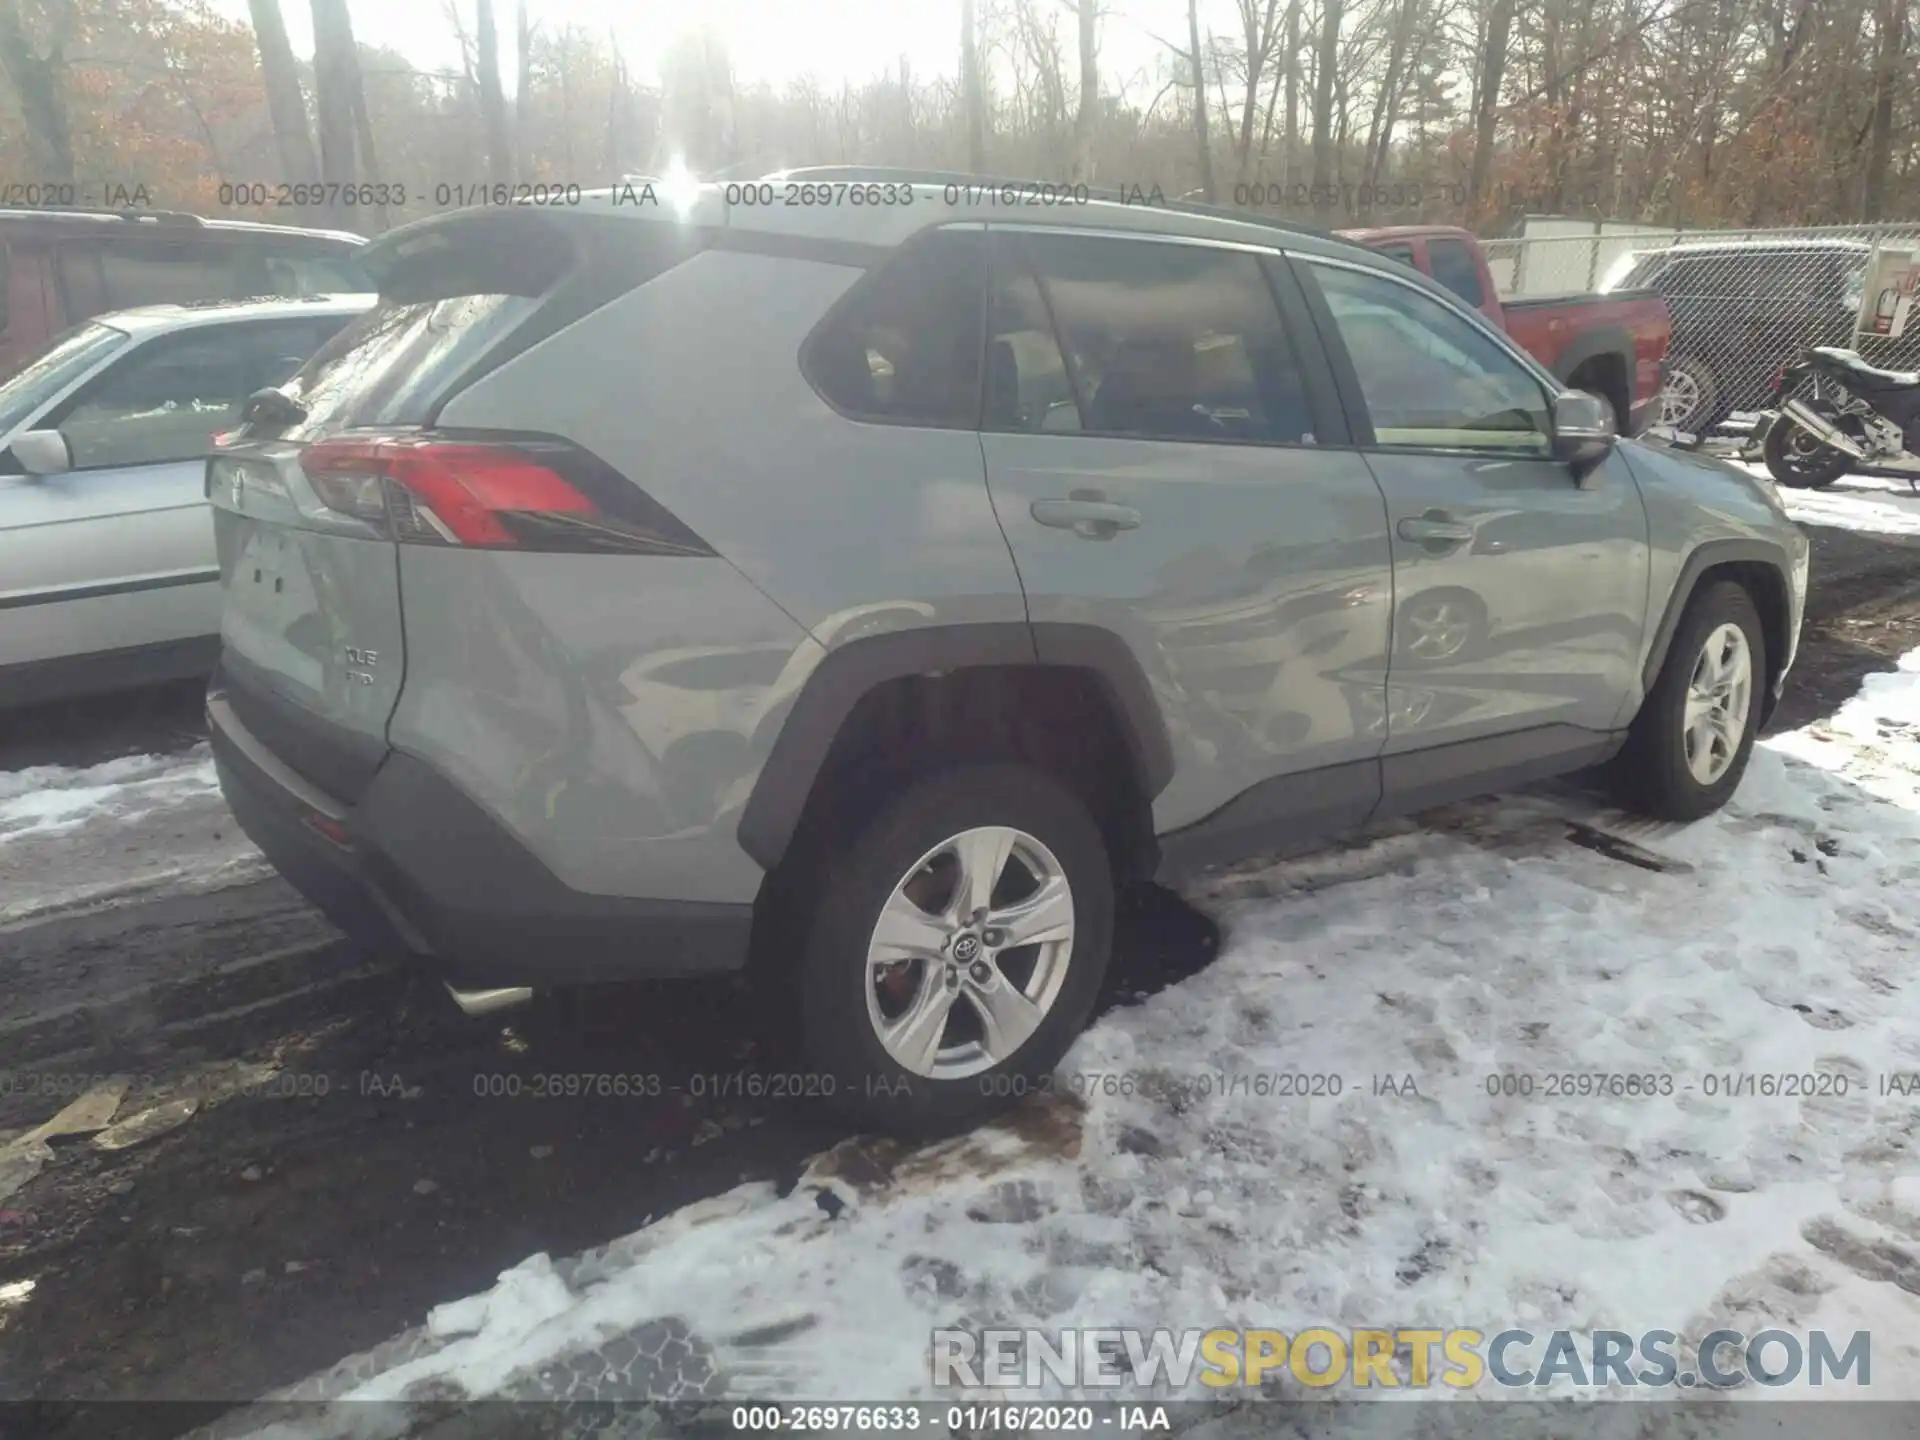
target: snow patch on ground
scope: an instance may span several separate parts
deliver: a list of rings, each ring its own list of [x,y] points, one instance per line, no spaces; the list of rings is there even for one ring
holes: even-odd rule
[[[1860,694],[1846,702],[1832,718],[1782,736],[1770,742],[1777,751],[1839,775],[1865,791],[1910,810],[1920,811],[1920,651],[1902,657],[1898,670],[1865,676]]]
[[[1903,479],[1850,474],[1824,490],[1799,490],[1777,485],[1776,490],[1789,516],[1797,522],[1880,534],[1920,535],[1920,495]],[[1763,463],[1734,462],[1756,477],[1774,484]]]
[[[1375,843],[1229,876],[1196,897],[1224,920],[1223,954],[1200,975],[1109,1016],[1082,1037],[1060,1070],[1058,1094],[975,1134],[917,1150],[858,1140],[820,1157],[791,1194],[748,1184],[559,1266],[538,1255],[422,1329],[295,1388],[299,1398],[783,1396],[841,1400],[931,1396],[928,1332],[935,1326],[1384,1327],[1671,1330],[1696,1340],[1717,1328],[1873,1333],[1872,1399],[1920,1399],[1920,1100],[1885,1088],[1920,1070],[1920,732],[1920,651],[1823,725],[1762,744],[1734,804],[1708,821],[1638,835],[1669,868],[1647,869],[1569,842],[1565,808],[1532,796],[1460,807]],[[308,1409],[275,1433],[333,1434],[338,1423]],[[1809,1095],[1756,1079],[1814,1076]],[[1615,1094],[1609,1076],[1635,1077],[1640,1094]]]
[[[0,774],[0,844],[79,825],[98,815],[125,822],[148,812],[219,791],[209,747],[203,744],[181,755],[142,755],[119,758],[86,768],[38,766]]]
[[[82,768],[41,766],[0,773],[0,926],[11,925],[49,913],[104,903],[162,886],[185,890],[212,888],[265,876],[271,869],[234,823],[221,796],[209,748],[203,743],[181,754],[129,756]]]

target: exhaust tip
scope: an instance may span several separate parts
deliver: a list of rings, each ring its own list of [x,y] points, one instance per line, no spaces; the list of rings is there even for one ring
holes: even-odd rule
[[[448,993],[464,1013],[470,1016],[480,1016],[521,1005],[531,1001],[534,993],[531,987],[513,987],[471,990],[460,990],[447,983]]]

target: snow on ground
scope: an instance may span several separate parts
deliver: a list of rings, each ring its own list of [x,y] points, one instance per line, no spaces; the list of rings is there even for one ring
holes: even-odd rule
[[[939,1325],[1385,1327],[1673,1330],[1696,1340],[1717,1327],[1873,1333],[1873,1399],[1920,1397],[1920,1094],[1886,1093],[1890,1077],[1920,1073],[1920,651],[1896,675],[1879,676],[1833,721],[1761,746],[1735,802],[1718,817],[1640,836],[1670,867],[1650,870],[1569,842],[1564,800],[1523,797],[1458,808],[1439,823],[1227,878],[1208,889],[1228,934],[1216,964],[1092,1028],[1060,1069],[1060,1098],[966,1137],[915,1151],[863,1140],[824,1155],[789,1195],[748,1184],[567,1262],[532,1256],[487,1294],[437,1309],[426,1324],[289,1392],[303,1398],[737,1395],[861,1399],[930,1396],[929,1329]],[[1646,1096],[1546,1095],[1553,1075],[1650,1076]],[[1821,1076],[1813,1096],[1726,1094],[1737,1074]],[[1314,1099],[1260,1095],[1261,1076],[1322,1076]],[[333,1421],[303,1410],[280,1433],[328,1433]]]
[[[161,887],[176,891],[234,883],[271,873],[264,860],[236,827],[222,802],[209,749],[204,743],[182,754],[130,756],[83,768],[41,766],[0,773],[0,927]]]
[[[1789,516],[1800,523],[1895,535],[1920,535],[1920,494],[1903,479],[1850,474],[1824,490],[1798,490],[1782,486],[1775,487]],[[1758,477],[1772,482],[1764,464],[1734,462]]]

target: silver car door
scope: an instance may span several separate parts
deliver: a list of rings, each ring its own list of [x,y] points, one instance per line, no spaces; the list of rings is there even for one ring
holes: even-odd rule
[[[217,435],[237,424],[241,402],[252,390],[287,377],[319,341],[323,330],[306,320],[204,326],[148,340],[102,371],[34,427],[59,430],[67,442],[72,467],[62,474],[0,478],[0,606],[9,612],[1,663],[21,663],[209,639],[219,630],[219,588],[211,518],[204,497],[205,460]]]

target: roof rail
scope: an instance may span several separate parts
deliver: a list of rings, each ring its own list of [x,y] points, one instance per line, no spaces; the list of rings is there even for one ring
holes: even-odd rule
[[[1042,186],[1074,183],[1037,181],[1029,177],[990,176],[971,172],[901,167],[843,165],[798,167],[773,172],[759,178],[770,180],[920,184],[966,184],[982,186]],[[1321,227],[1184,199],[1160,199],[1152,200],[1150,208],[1236,222],[1363,248],[1358,242]],[[1142,205],[1138,192],[1087,185],[1088,199]]]
[[[69,215],[116,218],[126,222],[146,222],[194,227],[203,226],[207,223],[203,217],[188,212],[124,207],[120,208],[77,206],[17,206],[0,208],[5,213],[16,216]]]

